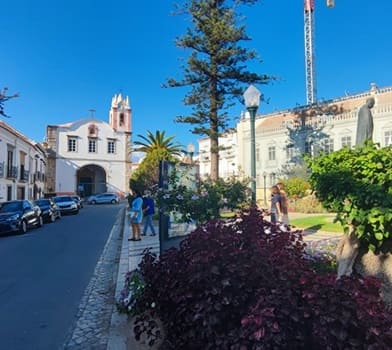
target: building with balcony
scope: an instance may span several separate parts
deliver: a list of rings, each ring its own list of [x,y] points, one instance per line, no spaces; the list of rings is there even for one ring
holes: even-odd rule
[[[230,177],[239,175],[240,171],[237,154],[237,147],[238,147],[236,130],[232,130],[224,133],[218,140],[220,149],[219,154],[219,176],[226,179]],[[199,171],[201,178],[207,178],[210,174],[210,139],[206,137],[198,140],[198,154],[195,160],[199,166]]]
[[[129,179],[131,172],[131,110],[128,97],[118,94],[113,97],[109,113],[109,123],[93,117],[82,119],[59,125],[47,125],[45,148],[48,156],[47,179],[47,191],[59,194],[66,194],[79,193],[83,196],[105,192],[113,192],[123,195],[129,191]]]
[[[23,135],[7,123],[0,121],[0,201],[5,201],[19,199],[35,199],[40,198],[44,195],[46,175],[46,167],[47,161],[45,151],[41,145]]]

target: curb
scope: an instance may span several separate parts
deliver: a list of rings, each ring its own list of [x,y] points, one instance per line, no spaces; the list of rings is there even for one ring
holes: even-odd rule
[[[125,335],[129,328],[127,321],[127,315],[118,313],[116,306],[116,303],[119,298],[125,283],[125,276],[129,269],[128,256],[129,256],[128,237],[127,233],[129,229],[126,213],[126,208],[123,209],[123,230],[122,243],[117,276],[117,280],[115,290],[115,297],[108,341],[107,346],[107,350],[127,350],[127,338]]]

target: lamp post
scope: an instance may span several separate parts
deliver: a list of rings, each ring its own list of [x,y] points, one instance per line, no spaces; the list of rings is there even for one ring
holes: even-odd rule
[[[187,151],[189,155],[191,165],[192,163],[193,165],[193,156],[195,149],[195,145],[194,147],[193,143],[189,143],[187,147]]]
[[[266,178],[267,174],[264,170],[263,174],[264,188],[264,204],[265,208],[267,206],[266,191]]]
[[[251,201],[252,205],[256,205],[256,170],[255,147],[255,119],[257,110],[259,106],[261,93],[254,85],[250,85],[243,94],[246,108],[249,113],[250,117],[250,121],[251,155]]]

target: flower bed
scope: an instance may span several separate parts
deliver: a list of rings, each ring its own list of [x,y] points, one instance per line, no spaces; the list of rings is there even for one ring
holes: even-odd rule
[[[206,225],[199,227],[184,240],[179,249],[172,249],[157,257],[150,253],[146,253],[138,270],[143,286],[142,293],[135,298],[130,309],[123,303],[125,311],[136,314],[134,329],[137,339],[146,334],[151,344],[161,336],[155,320],[160,319],[166,331],[162,348],[173,349],[341,349],[383,349],[392,343],[391,325],[392,317],[385,309],[379,293],[380,282],[376,278],[345,277],[336,282],[336,274],[318,271],[314,258],[310,259],[300,231],[291,232],[284,226],[275,226],[264,220],[260,212],[253,208],[243,212],[239,218],[227,221],[209,221]]]

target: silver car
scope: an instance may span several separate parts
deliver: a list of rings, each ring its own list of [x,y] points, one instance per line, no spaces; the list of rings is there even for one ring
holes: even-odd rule
[[[79,208],[72,196],[66,195],[59,195],[61,196],[57,196],[53,197],[53,200],[57,205],[62,215],[63,214],[68,214],[68,213],[72,214],[76,214],[79,212]]]
[[[119,199],[117,195],[114,193],[100,193],[102,194],[98,194],[90,196],[87,201],[88,201],[89,204],[101,204],[108,203],[115,204],[119,203]]]

